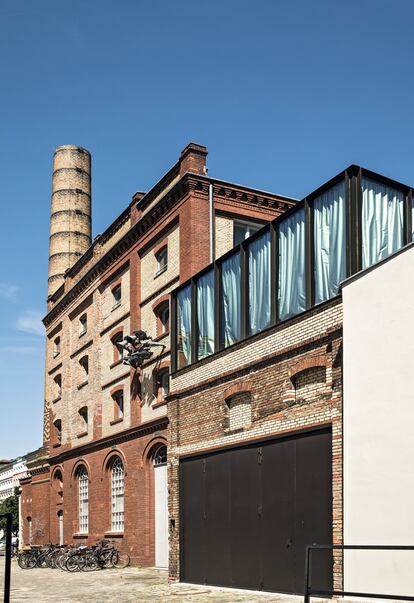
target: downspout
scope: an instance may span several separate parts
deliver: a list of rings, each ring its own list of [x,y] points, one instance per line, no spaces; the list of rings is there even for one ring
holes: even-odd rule
[[[209,240],[210,254],[210,263],[214,262],[215,257],[214,242],[214,212],[213,189],[213,185],[210,181],[209,188],[209,234],[210,242]]]

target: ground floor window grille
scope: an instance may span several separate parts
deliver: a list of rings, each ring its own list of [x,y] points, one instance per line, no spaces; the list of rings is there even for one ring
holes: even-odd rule
[[[81,469],[78,476],[79,488],[79,529],[80,533],[88,533],[88,475],[86,469]]]
[[[112,523],[111,525],[112,531],[121,532],[124,530],[124,470],[122,462],[118,457],[113,463],[111,473],[112,497]]]

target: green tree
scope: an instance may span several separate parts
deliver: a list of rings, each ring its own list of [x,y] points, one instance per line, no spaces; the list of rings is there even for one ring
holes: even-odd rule
[[[17,496],[11,496],[4,500],[0,505],[0,514],[7,513],[12,513],[12,531],[14,535],[17,535],[19,530],[19,505]],[[6,519],[3,517],[0,521],[0,526],[4,531],[6,528]]]

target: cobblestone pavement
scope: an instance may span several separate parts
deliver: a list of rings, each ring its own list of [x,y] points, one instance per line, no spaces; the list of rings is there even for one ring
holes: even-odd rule
[[[294,603],[301,603],[302,598],[284,595],[278,595],[221,589],[183,584],[168,585],[166,572],[154,569],[129,568],[122,570],[105,570],[96,572],[73,574],[57,570],[43,569],[21,570],[13,560],[12,576],[11,602],[48,603],[73,603],[77,602],[102,603],[106,602],[119,603],[133,602],[138,603]],[[0,558],[0,600],[2,599],[4,574],[4,558]]]

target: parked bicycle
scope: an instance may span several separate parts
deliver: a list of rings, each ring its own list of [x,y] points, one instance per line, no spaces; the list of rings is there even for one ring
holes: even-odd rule
[[[58,545],[33,546],[28,550],[20,552],[17,559],[19,565],[22,569],[45,568],[59,569],[71,572],[82,571],[92,571],[109,568],[116,568],[121,569],[127,567],[130,563],[130,558],[128,554],[121,551],[112,543],[103,539],[93,546],[79,545],[62,546]]]

